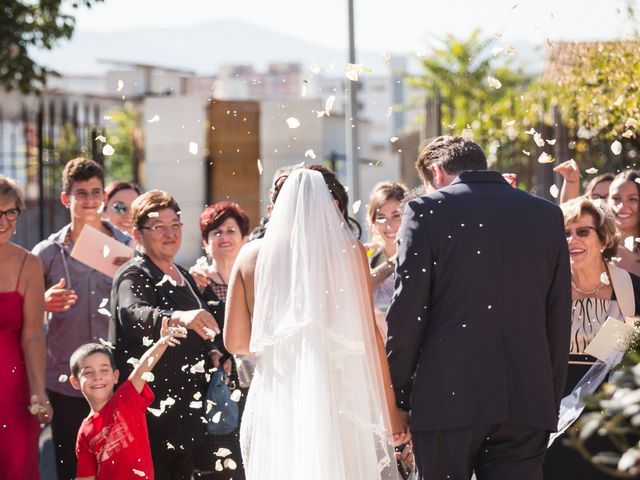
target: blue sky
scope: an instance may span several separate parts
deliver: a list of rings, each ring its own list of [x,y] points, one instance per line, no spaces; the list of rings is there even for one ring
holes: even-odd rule
[[[437,2],[426,0],[355,0],[357,42],[358,48],[384,52],[420,52],[431,37],[451,33],[465,37],[477,26],[490,33],[502,32],[504,42],[523,41],[532,44],[543,44],[546,38],[557,40],[600,40],[624,37],[626,25],[623,17],[615,11],[624,4],[621,0],[442,0]],[[77,12],[77,29],[88,31],[116,31],[120,29],[192,25],[214,20],[230,18],[246,21],[272,30],[288,34],[328,47],[342,48],[347,39],[346,0],[183,0],[106,0],[89,10],[84,8]]]

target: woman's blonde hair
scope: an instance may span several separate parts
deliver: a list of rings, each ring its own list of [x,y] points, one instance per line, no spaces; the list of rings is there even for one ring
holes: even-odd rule
[[[24,210],[25,204],[24,199],[24,195],[22,190],[15,180],[5,176],[0,175],[0,199],[10,198],[15,200],[16,206],[19,210]]]
[[[376,223],[376,217],[379,210],[387,201],[394,200],[402,202],[407,193],[407,187],[402,184],[394,182],[382,182],[377,184],[376,184],[369,199],[369,202],[367,212],[367,221],[372,240],[376,243],[381,243],[382,241],[374,228]]]
[[[615,222],[613,215],[607,206],[606,203],[600,200],[594,200],[584,197],[579,197],[568,201],[560,205],[564,216],[564,222],[565,226],[578,220],[580,216],[587,214],[593,218],[595,226],[595,230],[604,248],[603,252],[603,256],[606,261],[611,260],[616,254],[618,246],[619,237],[616,231]]]

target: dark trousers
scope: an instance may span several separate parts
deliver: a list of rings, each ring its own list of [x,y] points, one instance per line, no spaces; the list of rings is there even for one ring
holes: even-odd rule
[[[416,463],[418,480],[469,480],[474,470],[478,480],[542,480],[543,476],[542,469],[549,433],[544,430],[504,425],[488,425],[490,426],[438,431],[420,431],[412,432],[414,454]]]
[[[72,480],[76,478],[77,460],[75,450],[77,434],[80,426],[83,420],[90,412],[90,407],[86,400],[82,397],[72,397],[47,390],[47,394],[52,407],[54,414],[51,424],[53,442],[56,461],[56,468],[58,480]]]
[[[193,451],[194,447],[192,444],[185,446],[175,444],[173,448],[168,448],[166,440],[160,439],[154,439],[152,436],[150,443],[154,468],[154,476],[155,480],[191,480],[194,467],[194,458]]]

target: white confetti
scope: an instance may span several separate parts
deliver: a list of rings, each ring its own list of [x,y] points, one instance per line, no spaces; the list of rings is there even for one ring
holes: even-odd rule
[[[148,123],[155,123],[159,121],[160,119],[160,118],[157,114],[152,117],[152,118],[148,120]]]
[[[231,458],[226,458],[223,462],[224,467],[229,469],[231,470],[235,470],[237,467],[237,465],[235,461]]]
[[[349,80],[354,81],[358,81],[359,74],[363,72],[372,72],[371,68],[366,67],[362,64],[355,64],[347,63],[345,66],[345,75]]]
[[[622,151],[622,144],[617,140],[611,144],[611,150],[614,155],[620,155]]]
[[[545,142],[542,138],[541,134],[536,132],[533,136],[534,141],[538,147],[543,147],[545,144]]]
[[[536,134],[536,130],[532,127],[527,131],[524,133],[530,135],[534,135]]]
[[[110,253],[110,249],[108,245],[104,245],[103,250],[103,256],[104,258],[108,257]]]
[[[317,118],[321,118],[325,116],[326,112],[323,110],[321,111],[316,111]]]
[[[610,284],[610,280],[608,275],[606,271],[603,271],[600,276],[600,280],[602,284],[608,285]]]
[[[382,56],[382,57],[385,62],[387,62],[391,59],[391,55],[388,53],[384,53]]]
[[[624,101],[624,97],[625,96],[621,95],[619,96],[618,96],[614,103],[614,106],[618,107],[622,105]]]
[[[146,381],[147,382],[153,382],[155,378],[153,373],[148,371],[146,372],[144,372],[141,376],[142,380]]]
[[[149,336],[143,336],[142,341],[143,346],[145,347],[149,347],[154,343],[153,339],[148,337]]]
[[[490,87],[491,87],[497,90],[498,88],[499,90],[502,86],[502,83],[497,79],[491,76],[488,76],[487,80]]]
[[[311,73],[314,75],[318,75],[324,72],[324,68],[316,63],[314,62],[311,66]]]
[[[223,447],[220,447],[215,453],[214,451],[214,455],[219,457],[223,457],[223,458],[228,456],[231,455],[232,452],[228,449]]]
[[[631,138],[635,135],[634,134],[632,130],[626,130],[625,132],[620,135],[624,138]]]
[[[106,206],[107,205],[103,202],[102,201],[96,212],[97,214],[101,215],[103,213]]]
[[[190,373],[192,374],[199,373],[203,373],[205,372],[204,365],[204,359],[191,366],[190,369]]]
[[[167,443],[166,441],[167,447],[168,449],[172,449],[175,450],[175,447],[171,443],[167,441]]]
[[[112,118],[112,117],[108,115],[104,115],[103,118],[105,120],[111,120]]]
[[[164,412],[164,409],[160,409],[149,407],[148,406],[147,411],[157,417],[161,416]],[[173,446],[169,447],[172,448],[173,448]]]
[[[156,212],[151,212],[147,214],[147,217],[150,218],[155,218],[159,217],[159,212],[155,211]]]
[[[165,405],[170,405],[168,406],[174,405],[176,401],[175,400],[173,397],[168,396],[165,400],[161,401],[161,404],[163,401]]]
[[[221,411],[216,412],[212,418],[212,422],[215,423],[219,423],[221,418]]]
[[[111,317],[111,314],[109,310],[105,308],[100,308],[96,311],[100,314],[109,317]]]
[[[157,283],[156,282],[156,286],[161,286],[164,284],[168,282],[169,283],[173,286],[175,286],[177,285],[177,281],[176,281],[169,275],[165,274],[161,280]]]
[[[112,343],[101,338],[99,338],[99,342],[103,345],[111,349],[113,349],[115,348],[113,344]]]
[[[146,478],[147,476],[147,475],[144,471],[138,470],[134,468],[132,471],[135,475]]]
[[[217,461],[216,459],[215,467],[214,467],[216,471],[222,471],[223,469],[222,462],[219,458]]]
[[[301,124],[299,120],[297,118],[293,117],[290,117],[286,119],[286,122],[289,128],[292,129],[298,128]]]
[[[131,364],[134,368],[140,363],[138,359],[134,357],[130,357],[126,362],[127,364]]]
[[[625,124],[625,127],[630,128],[636,128],[638,125],[637,119],[629,117],[631,118],[628,118]]]
[[[262,163],[260,159],[257,159],[257,166],[259,174],[262,175],[263,173],[263,167]]]
[[[624,244],[625,248],[631,252],[633,252],[635,247],[635,239],[633,236],[629,236],[624,239]]]
[[[193,396],[194,399],[199,401],[202,396],[201,392],[197,391],[199,392],[196,392]]]
[[[240,389],[236,389],[231,393],[230,398],[232,401],[237,402],[241,399],[242,393]]]
[[[108,298],[103,298],[100,304],[99,303],[99,308],[102,308],[106,306],[109,300]]]
[[[108,156],[114,155],[112,154],[115,153],[115,149],[109,144],[106,144],[105,146],[104,144],[102,151],[103,155]]]
[[[548,163],[552,163],[554,162],[554,158],[550,155],[545,152],[544,152],[539,156],[538,161],[538,163],[543,163],[541,164]]]
[[[361,200],[356,200],[353,204],[352,206],[353,214],[356,215],[360,209],[361,205]]]
[[[552,146],[556,144],[556,139],[552,139],[550,140],[546,140],[546,141],[549,145],[553,145]]]
[[[597,169],[593,167],[587,169],[584,171],[588,174],[596,174],[598,173],[598,169]]]
[[[530,156],[530,152],[525,150],[522,150],[522,153],[526,155],[526,156]]]
[[[550,188],[550,192],[551,196],[555,199],[557,199],[559,194],[559,190],[557,186],[558,185],[553,184]]]
[[[393,143],[397,142],[399,138],[395,136],[390,138],[390,142]]]
[[[61,374],[58,379],[58,382],[63,383],[64,383],[68,381],[68,375],[64,374]]]
[[[188,148],[189,153],[195,156],[196,155],[198,154],[199,148],[198,143],[196,142],[190,142]]]
[[[491,52],[494,58],[501,54],[504,50],[504,48],[502,47],[496,47],[491,50]]]
[[[102,135],[98,135],[95,139],[95,141],[99,141],[103,143],[106,143],[106,137],[105,137]]]
[[[117,83],[117,91],[119,92],[123,89],[124,85],[124,84],[123,80],[119,79]]]
[[[330,95],[327,99],[325,103],[325,112],[327,116],[330,116],[330,114],[336,99],[335,95]]]
[[[309,149],[305,152],[304,156],[313,159],[317,158],[316,157],[316,155],[313,149]]]
[[[191,401],[189,405],[190,408],[193,409],[198,409],[202,408],[203,404],[203,402],[201,401]]]

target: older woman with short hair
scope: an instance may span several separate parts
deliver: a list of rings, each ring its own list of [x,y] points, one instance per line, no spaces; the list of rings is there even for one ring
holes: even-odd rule
[[[565,396],[571,393],[576,385],[595,362],[595,358],[585,353],[586,348],[600,330],[607,318],[611,317],[624,322],[626,318],[640,315],[640,278],[621,269],[610,262],[616,254],[618,239],[614,217],[603,202],[580,197],[560,205],[564,214],[566,236],[570,253],[573,306],[571,319],[572,329],[571,341],[569,346],[570,356]],[[610,478],[597,470],[576,451],[564,445],[563,439],[557,439],[548,450],[545,460],[544,475],[545,480],[562,480],[577,479],[586,480]],[[598,439],[592,439],[585,445],[601,449]],[[634,311],[625,311],[629,305],[635,305]]]
[[[0,423],[2,430],[0,437],[0,478],[34,480],[39,479],[38,464],[38,444],[39,424],[51,421],[53,413],[45,390],[45,341],[43,320],[44,316],[44,277],[40,259],[9,240],[14,233],[19,215],[25,209],[22,191],[13,180],[0,175],[0,263],[2,270],[0,277],[0,383],[5,392],[0,397]]]
[[[188,335],[179,348],[168,351],[158,363],[154,372],[156,380],[152,385],[155,395],[154,408],[163,413],[147,415],[150,441],[156,479],[190,479],[193,471],[193,452],[204,440],[203,408],[192,408],[191,402],[205,395],[207,388],[205,370],[202,366],[219,328],[200,293],[196,283],[188,272],[173,262],[181,244],[182,230],[179,205],[168,193],[154,189],[137,198],[132,204],[132,232],[137,242],[138,255],[121,267],[114,278],[111,302],[110,340],[115,346],[116,363],[121,372],[121,378],[125,379],[132,369],[131,358],[140,358],[150,342],[159,340],[162,317],[170,317],[170,324],[186,326]]]

